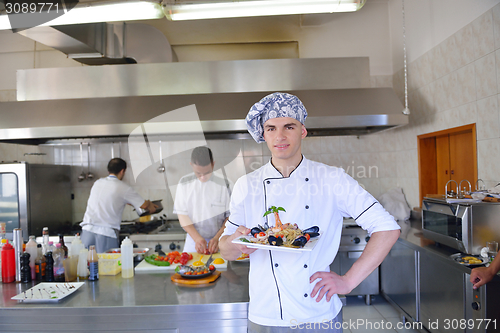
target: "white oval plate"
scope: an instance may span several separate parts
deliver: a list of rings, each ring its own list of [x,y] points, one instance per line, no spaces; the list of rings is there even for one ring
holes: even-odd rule
[[[274,246],[266,244],[259,244],[250,242],[250,240],[254,236],[242,236],[237,238],[232,241],[232,243],[237,244],[244,245],[250,248],[254,248],[267,250],[278,251],[292,252],[303,251],[312,251],[321,236],[321,235],[318,236],[309,240],[304,247],[300,248],[296,248],[281,246]],[[249,242],[241,241],[242,238],[246,238]]]

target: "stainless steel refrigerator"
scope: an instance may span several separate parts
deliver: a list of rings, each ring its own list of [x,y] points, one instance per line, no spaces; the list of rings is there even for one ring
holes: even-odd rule
[[[13,228],[22,228],[24,240],[28,240],[29,235],[41,236],[43,227],[48,227],[50,235],[55,235],[69,229],[72,223],[72,201],[71,178],[71,167],[66,165],[32,164],[25,162],[16,162],[12,163],[0,163],[0,222],[6,222],[7,239],[12,239]]]

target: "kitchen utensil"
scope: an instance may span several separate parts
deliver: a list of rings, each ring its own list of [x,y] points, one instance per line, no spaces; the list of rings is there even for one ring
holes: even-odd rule
[[[81,166],[82,170],[80,175],[78,177],[78,181],[80,182],[86,179],[86,175],[83,169],[84,168],[83,163],[83,143],[80,143],[80,148],[81,162]]]
[[[153,200],[152,203],[159,207],[153,212],[148,212],[150,211],[146,210],[141,214],[138,216],[144,216],[154,214],[156,214],[162,211],[163,209],[163,207],[161,203],[162,199],[158,200]]]
[[[165,171],[165,167],[163,163],[162,152],[161,141],[159,141],[159,151],[160,165],[157,170],[160,173],[164,173]]]
[[[90,163],[91,165],[90,159],[91,153],[90,144],[91,143],[87,144],[88,150],[88,172],[86,176],[87,180],[93,180],[94,178],[94,174],[90,172]]]
[[[214,258],[213,260],[213,254],[211,254],[209,258],[205,264],[206,267],[209,268],[209,265],[213,262]]]

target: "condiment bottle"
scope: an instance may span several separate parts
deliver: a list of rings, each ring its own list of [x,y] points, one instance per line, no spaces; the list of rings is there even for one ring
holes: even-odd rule
[[[134,276],[133,253],[133,245],[131,240],[127,237],[122,241],[121,246],[121,258],[122,274],[122,278],[131,278]]]
[[[1,265],[1,252],[3,245],[7,243],[7,239],[3,238],[1,238],[0,241],[0,282],[2,282]],[[0,229],[2,228],[1,224],[3,223],[0,223]],[[0,237],[2,236],[0,233]],[[0,231],[1,233],[1,229]],[[5,226],[4,227],[5,229]]]
[[[68,248],[65,244],[64,241],[64,236],[61,234],[59,234],[59,242],[61,245],[61,247],[64,252],[64,257],[67,258],[68,256]]]
[[[95,281],[99,279],[98,266],[98,258],[97,253],[95,249],[95,245],[91,245],[89,246],[88,259],[89,271],[89,275],[88,279],[91,281]]]
[[[42,250],[44,255],[48,252],[49,238],[49,232],[48,227],[44,227],[42,230]]]
[[[46,251],[45,249],[46,252],[43,254],[47,254],[48,252],[52,252],[56,249],[55,248],[52,241],[49,241],[46,247]]]
[[[30,260],[30,253],[26,252],[25,252],[21,254],[20,259],[20,266],[21,282],[26,283],[27,283],[32,281],[31,275]]]
[[[54,266],[54,262],[51,251],[49,251],[45,256],[46,260],[45,279],[45,281],[50,282],[54,282],[54,270],[53,272]]]
[[[15,281],[16,274],[15,257],[15,251],[12,245],[7,242],[3,245],[1,254],[2,262],[1,273],[2,271],[2,283],[10,283]]]
[[[71,244],[68,255],[74,257],[78,258],[80,253],[80,251],[83,247],[83,244],[78,234],[76,234],[74,239]]]
[[[35,280],[35,261],[38,255],[37,244],[35,240],[35,236],[31,235],[27,244],[26,245],[26,252],[30,254],[30,261],[29,265],[31,270],[31,276],[32,280]]]
[[[77,275],[79,279],[87,279],[89,274],[87,258],[88,258],[88,249],[87,249],[83,247],[80,251],[79,255],[77,271]]]
[[[60,243],[56,243],[56,249],[54,250],[52,255],[54,260],[53,273],[54,271],[54,280],[57,282],[64,282],[65,280],[65,271],[63,262],[65,258],[64,253],[64,251]]]
[[[38,252],[37,256],[35,260],[35,266],[36,280],[41,281],[45,281],[46,263],[46,259],[42,252],[42,244],[38,244],[37,247],[37,252]]]

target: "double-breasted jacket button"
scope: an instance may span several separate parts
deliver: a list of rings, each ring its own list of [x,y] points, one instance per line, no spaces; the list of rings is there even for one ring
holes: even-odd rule
[[[305,292],[304,297],[308,297],[308,294],[306,293]]]
[[[277,263],[275,263],[275,267],[278,267],[280,265]]]
[[[309,266],[306,264],[304,264],[304,268],[307,268]]]
[[[309,205],[307,205],[306,204],[305,209],[309,209]]]
[[[270,181],[268,180],[265,182],[268,184],[270,184]]]
[[[305,178],[306,183],[308,180],[309,182],[309,178]]]

